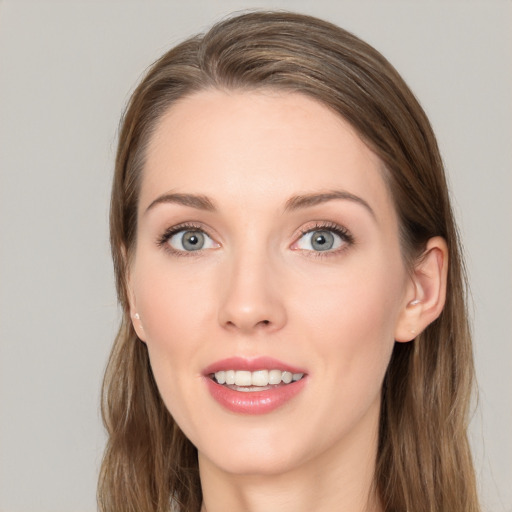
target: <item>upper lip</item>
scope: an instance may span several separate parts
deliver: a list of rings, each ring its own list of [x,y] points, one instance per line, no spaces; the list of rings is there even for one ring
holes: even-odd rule
[[[239,370],[254,371],[266,369],[270,370],[275,369],[283,371],[287,371],[293,373],[307,373],[302,369],[268,356],[261,356],[259,357],[250,358],[240,357],[231,357],[217,361],[211,364],[204,369],[204,375],[209,375],[219,371],[232,370]]]

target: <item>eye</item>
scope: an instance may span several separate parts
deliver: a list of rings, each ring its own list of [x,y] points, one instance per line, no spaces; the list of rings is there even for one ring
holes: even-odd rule
[[[207,234],[200,230],[196,229],[183,229],[176,232],[167,238],[167,242],[174,250],[182,252],[190,252],[219,247]]]
[[[340,227],[336,226],[318,226],[313,229],[305,231],[299,239],[293,244],[292,249],[297,249],[318,252],[333,252],[347,244],[351,244],[353,241],[351,236],[347,231]]]
[[[339,236],[330,231],[324,230],[316,230],[305,233],[296,244],[298,249],[318,251],[327,251],[341,247],[342,241]]]

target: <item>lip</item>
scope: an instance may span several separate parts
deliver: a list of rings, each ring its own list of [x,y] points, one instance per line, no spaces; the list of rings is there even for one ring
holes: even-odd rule
[[[256,415],[269,413],[285,405],[304,389],[307,379],[306,372],[302,369],[295,367],[273,358],[267,357],[259,357],[251,359],[233,357],[218,361],[205,368],[203,375],[205,383],[212,397],[224,408],[235,413]],[[289,384],[276,386],[266,390],[251,392],[243,392],[234,390],[219,384],[210,378],[210,375],[218,371],[231,369],[238,370],[256,371],[263,369],[277,369],[294,373],[303,373],[305,377]]]
[[[266,369],[277,369],[283,371],[288,371],[292,373],[307,373],[304,369],[292,366],[274,358],[264,356],[264,357],[249,358],[233,357],[220,360],[210,365],[203,370],[203,375],[207,376],[218,371],[233,370],[239,370],[254,371]]]

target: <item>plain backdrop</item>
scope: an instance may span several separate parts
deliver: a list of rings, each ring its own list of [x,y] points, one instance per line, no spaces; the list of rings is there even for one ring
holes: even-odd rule
[[[464,1],[342,1],[338,0],[290,1],[94,1],[28,2],[16,0],[0,2],[0,512],[94,511],[97,474],[105,439],[99,414],[100,381],[119,318],[108,245],[108,202],[119,116],[130,94],[146,67],[167,49],[189,35],[204,30],[230,11],[258,7],[277,7],[309,13],[331,20],[373,44],[396,66],[421,101],[437,134],[452,188],[454,204],[466,248],[474,305],[475,348],[480,398],[470,431],[485,511],[512,512],[512,171],[512,2],[506,0]]]

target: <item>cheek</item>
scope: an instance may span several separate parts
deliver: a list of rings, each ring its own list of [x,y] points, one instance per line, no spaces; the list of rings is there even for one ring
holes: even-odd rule
[[[196,375],[199,381],[200,372],[195,357],[201,345],[201,338],[197,335],[202,328],[204,332],[205,319],[209,314],[203,288],[187,283],[183,276],[175,275],[167,269],[160,269],[156,266],[145,266],[144,272],[135,283],[134,289],[137,300],[137,306],[141,319],[153,374],[162,398],[166,406],[180,426],[188,422],[184,420],[190,416],[189,408],[195,401],[191,379]]]
[[[342,301],[338,308],[324,308],[323,312],[318,312],[314,324],[322,326],[310,333],[315,336],[318,354],[322,357],[322,361],[325,365],[325,371],[332,371],[338,373],[332,378],[339,378],[340,375],[349,376],[360,379],[366,376],[376,376],[378,380],[385,372],[394,343],[393,334],[394,323],[388,309],[383,308],[381,302],[366,294],[363,301],[358,301],[352,294],[348,302]]]
[[[304,300],[294,303],[297,310],[296,317],[304,319],[302,329],[308,333],[307,340],[314,339],[319,358],[318,364],[326,374],[330,374],[331,379],[338,382],[342,379],[364,382],[367,378],[371,386],[380,385],[388,364],[394,344],[395,325],[398,318],[403,294],[403,273],[400,265],[384,267],[380,262],[373,264],[367,261],[365,265],[355,265],[345,272],[340,272],[329,281],[318,279],[317,282],[324,282],[324,286],[314,286],[306,293],[302,293]],[[349,387],[354,390],[362,390],[359,385]]]
[[[174,367],[178,364],[187,365],[194,352],[194,345],[198,341],[192,334],[199,329],[204,320],[208,303],[205,299],[205,287],[198,287],[197,283],[202,279],[192,276],[187,279],[188,273],[175,271],[163,257],[145,257],[143,253],[136,263],[133,273],[133,288],[136,301],[136,308],[140,315],[144,338],[148,348],[154,374],[158,382],[159,372],[174,373]]]
[[[191,344],[195,343],[194,333],[198,331],[210,315],[209,310],[208,287],[201,276],[193,275],[187,279],[188,274],[169,271],[169,268],[159,270],[157,265],[152,266],[147,265],[144,272],[135,283],[134,289],[137,300],[137,308],[142,320],[149,350],[157,351],[164,350],[168,351],[179,350],[183,348],[192,349]],[[179,342],[187,339],[187,343]]]

